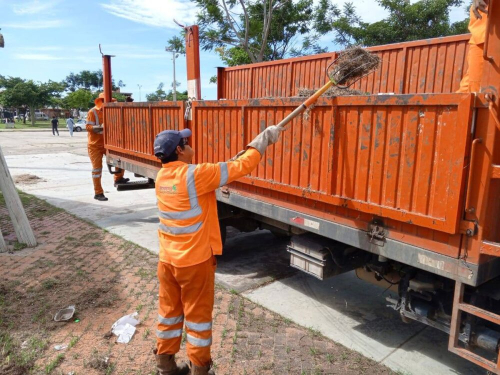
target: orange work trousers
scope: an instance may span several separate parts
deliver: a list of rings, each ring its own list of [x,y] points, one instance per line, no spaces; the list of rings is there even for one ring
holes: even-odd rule
[[[104,193],[101,183],[102,170],[103,164],[102,160],[105,153],[105,147],[92,147],[88,146],[88,152],[92,166],[92,179],[94,187],[95,195],[102,194]],[[124,170],[117,168],[116,169],[119,173],[114,174],[114,180],[115,182],[124,176]]]
[[[206,366],[210,364],[211,360],[210,348],[212,343],[212,314],[214,302],[214,287],[216,264],[215,256],[204,262],[193,266],[185,267],[176,267],[160,261],[158,264],[159,294],[158,328],[157,333],[157,354],[176,354],[180,349],[183,327],[185,324],[187,354],[191,362],[198,366]]]
[[[483,54],[483,48],[484,44],[469,44],[468,61],[468,69],[466,73],[463,77],[460,83],[460,87],[457,93],[462,93],[479,92],[482,76],[484,63]]]

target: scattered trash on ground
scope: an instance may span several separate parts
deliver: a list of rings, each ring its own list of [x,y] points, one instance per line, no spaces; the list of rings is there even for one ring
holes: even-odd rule
[[[112,333],[118,336],[117,343],[128,343],[131,339],[134,334],[136,329],[135,326],[141,322],[135,318],[139,315],[136,311],[134,313],[124,316],[119,319],[113,324],[111,329]]]
[[[54,317],[54,321],[66,321],[70,320],[73,316],[76,310],[74,305],[72,305],[58,311],[55,315]]]
[[[58,344],[60,345],[56,345],[55,344],[54,349],[58,351],[63,350],[68,348],[68,345],[66,344]]]

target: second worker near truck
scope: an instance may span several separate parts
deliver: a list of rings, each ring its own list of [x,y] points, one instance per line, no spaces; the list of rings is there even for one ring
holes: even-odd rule
[[[88,152],[92,166],[92,178],[95,194],[94,199],[101,201],[107,201],[108,199],[104,194],[101,182],[103,168],[103,163],[102,159],[105,154],[103,131],[103,124],[104,116],[103,112],[104,94],[102,93],[94,100],[95,106],[87,113],[86,125],[86,129],[88,132]],[[119,173],[114,174],[114,181],[115,185],[128,182],[129,178],[124,178],[124,170],[117,168],[115,170]]]
[[[483,71],[484,61],[483,54],[487,22],[489,0],[473,0],[470,10],[470,19],[468,27],[471,34],[469,42],[468,63],[468,69],[466,73],[463,77],[460,83],[460,87],[457,92],[462,93],[479,92]]]
[[[258,135],[247,147],[247,151],[233,161],[214,163],[191,164],[194,152],[187,142],[192,133],[188,128],[181,131],[167,130],[158,134],[154,143],[154,153],[162,161],[162,167],[157,176],[156,183],[156,192],[160,223],[158,232],[160,245],[158,269],[159,286],[159,300],[157,346],[154,352],[159,375],[185,375],[191,371],[191,375],[212,375],[216,373],[211,369],[212,313],[214,302],[214,287],[216,264],[215,255],[222,255],[222,245],[217,212],[216,189],[249,173],[257,167],[267,147],[277,141],[283,128],[271,125]],[[191,367],[184,363],[178,366],[175,361],[175,354],[180,350],[183,326],[186,330],[186,345]]]

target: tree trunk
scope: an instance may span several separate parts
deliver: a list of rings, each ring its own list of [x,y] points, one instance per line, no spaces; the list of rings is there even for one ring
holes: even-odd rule
[[[35,110],[34,106],[30,106],[30,110],[31,122],[32,126],[35,126]]]

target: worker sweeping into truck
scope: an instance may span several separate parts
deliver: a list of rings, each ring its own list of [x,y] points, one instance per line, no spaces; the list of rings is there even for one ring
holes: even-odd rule
[[[106,201],[109,199],[104,195],[104,191],[101,184],[102,168],[103,163],[102,159],[105,154],[103,131],[103,122],[104,116],[103,111],[104,95],[102,92],[94,101],[95,105],[88,113],[86,121],[86,128],[88,132],[88,152],[92,166],[92,178],[95,194],[94,199],[101,201]],[[115,187],[118,184],[126,183],[130,180],[124,177],[124,170],[117,168],[116,169],[118,173],[114,174]]]
[[[246,151],[234,161],[216,163],[191,164],[194,152],[187,142],[192,133],[188,128],[181,131],[167,130],[158,134],[154,143],[154,154],[162,161],[162,167],[157,176],[156,183],[156,191],[160,222],[158,233],[160,245],[158,276],[160,283],[157,346],[154,352],[159,375],[184,375],[191,371],[192,375],[216,374],[211,368],[212,314],[214,302],[214,286],[216,263],[216,256],[222,254],[222,245],[217,212],[216,189],[249,173],[257,167],[267,147],[277,141],[281,132],[284,128],[271,125],[258,135],[247,147]],[[175,355],[180,349],[182,334],[184,325],[186,330],[187,354],[190,361],[190,366],[184,363],[177,365],[175,361]]]
[[[463,77],[460,83],[459,93],[479,92],[482,76],[484,63],[483,52],[485,40],[485,35],[486,31],[489,0],[473,0],[470,10],[470,21],[468,26],[471,36],[469,41],[468,64],[468,69],[466,73]]]

